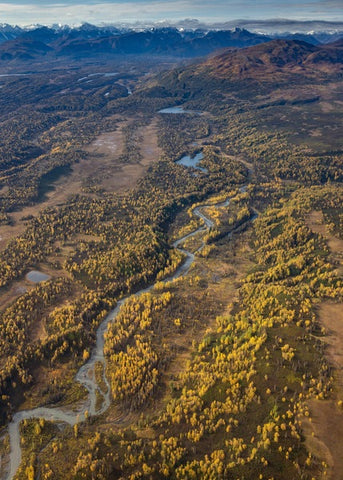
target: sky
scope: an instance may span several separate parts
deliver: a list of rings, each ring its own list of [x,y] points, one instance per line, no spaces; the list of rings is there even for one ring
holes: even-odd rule
[[[176,21],[187,18],[196,18],[203,22],[209,23],[231,21],[237,19],[245,19],[288,18],[294,20],[314,20],[343,21],[343,0],[209,0],[98,0],[22,0],[4,1],[0,0],[0,23],[26,25],[38,23],[45,24],[59,23],[64,24],[78,24],[85,22],[97,24],[104,23],[128,23],[165,20]]]

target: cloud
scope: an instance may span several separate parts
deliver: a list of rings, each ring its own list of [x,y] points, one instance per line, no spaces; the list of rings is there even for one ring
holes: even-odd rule
[[[341,0],[287,0],[241,0],[212,0],[211,4],[206,0],[162,0],[158,1],[138,0],[86,0],[82,3],[78,0],[65,0],[52,2],[40,0],[16,0],[12,3],[0,3],[0,17],[3,22],[23,24],[38,23],[78,23],[85,21],[96,23],[103,22],[133,22],[137,20],[154,21],[165,19],[176,21],[186,17],[197,18],[204,22],[227,21],[241,18],[250,19],[261,19],[274,17],[307,20],[312,19],[335,20],[343,20],[343,12],[341,6]]]
[[[87,2],[80,4],[70,2],[67,4],[31,3],[27,2],[20,4],[16,4],[0,3],[0,16],[3,22],[12,23],[28,24],[33,23],[64,23],[68,16],[68,22],[72,21],[76,23],[84,21],[91,21],[95,22],[104,21],[114,21],[123,20],[127,21],[140,19],[142,15],[153,19],[160,14],[163,16],[176,15],[185,8],[185,2],[182,0],[177,0],[165,3],[157,2],[127,2],[113,3],[103,2],[99,3]]]

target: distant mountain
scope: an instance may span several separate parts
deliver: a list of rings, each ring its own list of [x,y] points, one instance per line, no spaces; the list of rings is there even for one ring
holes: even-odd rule
[[[6,24],[0,24],[0,44],[19,37],[27,37],[47,43],[49,43],[59,37],[81,38],[85,39],[94,38],[117,34],[127,30],[128,29],[120,29],[114,26],[95,26],[84,22],[81,26],[73,27],[66,25],[54,25],[50,27],[39,25],[35,25],[28,27],[22,28],[18,26],[13,26]]]
[[[202,37],[190,40],[189,50],[195,54],[204,55],[219,49],[230,47],[241,48],[259,44],[269,41],[271,39],[264,35],[252,33],[244,29],[237,28],[232,31],[211,31]]]
[[[2,59],[23,58],[22,52],[24,49],[31,58],[35,56],[49,52],[59,56],[85,57],[102,54],[117,54],[121,55],[132,54],[138,55],[142,54],[167,55],[186,57],[203,56],[216,50],[228,47],[240,48],[268,41],[269,37],[251,33],[243,29],[237,29],[233,31],[187,32],[181,32],[175,28],[150,29],[145,31],[138,31],[120,32],[113,28],[100,28],[86,24],[79,28],[73,29],[63,29],[57,30],[45,27],[39,27],[35,29],[23,32],[16,39],[5,42],[1,45]],[[30,41],[34,46],[32,52],[28,51]],[[44,44],[46,48],[42,45],[38,46],[37,42]]]
[[[86,55],[98,53],[131,54],[160,54],[182,56],[188,57],[205,55],[215,50],[227,47],[236,47],[240,48],[245,46],[258,44],[267,41],[269,38],[262,35],[254,34],[244,30],[237,29],[233,32],[229,31],[210,32],[206,33],[202,32],[202,36],[199,32],[184,34],[173,28],[166,28],[162,29],[156,29],[140,32],[130,32],[109,36],[87,39],[80,39],[78,35],[72,38],[70,36],[61,38],[51,45],[55,50],[58,55]]]
[[[79,27],[74,28],[69,31],[77,32],[77,34],[81,36],[81,35],[85,38],[91,38],[111,35],[115,34],[119,34],[123,32],[123,29],[118,28],[114,26],[108,25],[110,26],[103,26],[99,27],[88,23],[84,23]]]
[[[294,40],[302,41],[313,45],[318,45],[323,42],[318,40],[318,39],[314,34],[296,33],[285,33],[287,34],[276,35],[272,35],[271,38],[273,39]]]
[[[168,54],[172,53],[173,49],[177,49],[182,41],[181,35],[175,30],[169,29],[168,30],[160,29],[159,30],[140,32],[131,32],[114,35],[107,35],[90,38],[82,38],[74,32],[57,40],[52,45],[57,55],[86,56],[97,54],[107,54],[111,53],[120,54],[164,53]]]
[[[48,44],[55,40],[59,36],[58,34],[54,29],[43,26],[36,28],[36,29],[23,32],[19,37],[20,39],[36,41]]]
[[[312,34],[320,43],[325,44],[334,42],[343,38],[343,30],[333,33],[319,32],[315,32]]]
[[[188,58],[204,56],[216,51],[227,48],[239,49],[263,44],[271,40],[271,37],[258,33],[254,33],[242,28],[236,28],[232,30],[214,30],[206,31],[201,29],[183,30],[172,27],[154,28],[139,31],[135,30],[121,30],[113,26],[98,27],[87,23],[78,27],[58,26],[51,27],[39,26],[23,29],[6,25],[0,25],[0,59],[4,61],[32,59],[45,55],[63,57],[81,58],[100,55],[126,55],[130,54],[139,55],[164,55]],[[282,34],[284,41],[306,41],[306,44],[318,45],[319,41],[314,34],[298,34]],[[236,57],[236,61],[249,70],[255,60]],[[285,52],[274,52],[276,56],[280,53],[282,58]],[[317,55],[318,60],[323,53]],[[337,40],[336,36],[331,37]]]
[[[249,31],[250,32],[263,34],[275,39],[278,38],[292,39],[292,35],[304,35],[308,37],[308,42],[312,38],[316,39],[321,43],[329,43],[343,37],[343,21],[329,21],[313,20],[299,21],[287,19],[274,18],[268,19],[261,20],[235,20],[212,23],[202,23],[195,19],[186,19],[173,23],[165,21],[163,26],[173,26],[180,29],[189,30],[216,31],[223,30],[228,31],[238,27]],[[140,24],[140,28],[154,27],[153,22],[149,25]]]
[[[0,24],[0,43],[15,39],[17,37],[23,33],[23,31],[20,27],[8,25],[9,24]]]

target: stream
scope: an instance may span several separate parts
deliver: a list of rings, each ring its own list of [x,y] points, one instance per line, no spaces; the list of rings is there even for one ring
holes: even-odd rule
[[[20,411],[14,414],[8,428],[10,443],[10,453],[8,474],[5,476],[6,480],[10,480],[14,478],[21,462],[22,457],[19,426],[21,421],[25,419],[38,418],[43,418],[46,420],[69,424],[71,426],[83,421],[89,416],[98,416],[105,412],[109,407],[111,402],[111,392],[110,385],[105,374],[104,339],[104,335],[109,325],[117,315],[122,305],[133,295],[138,296],[153,289],[155,284],[154,284],[118,301],[116,307],[107,315],[98,328],[96,336],[96,343],[89,359],[79,370],[76,375],[75,380],[85,387],[88,392],[88,400],[81,406],[79,411],[67,410],[67,408],[39,407],[29,410]],[[186,240],[196,235],[201,232],[205,232],[214,227],[214,222],[203,214],[201,210],[211,205],[201,205],[193,209],[193,213],[205,223],[197,229],[177,240],[173,243],[173,247],[176,248],[185,255],[185,260],[170,277],[164,279],[163,282],[167,282],[186,274],[194,261],[195,255],[179,246]],[[103,391],[96,381],[95,374],[95,363],[100,362],[103,366],[103,379],[106,386],[106,391]],[[218,207],[228,206],[230,198],[225,201],[211,206]],[[205,245],[203,240],[196,253],[200,251]],[[97,408],[97,403],[99,403],[99,394],[102,399],[101,407]],[[241,192],[245,191],[246,187],[241,187]]]

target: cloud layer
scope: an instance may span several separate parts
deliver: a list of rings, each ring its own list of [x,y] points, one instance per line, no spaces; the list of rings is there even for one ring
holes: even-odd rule
[[[0,3],[0,18],[2,22],[24,25],[35,23],[80,23],[85,21],[94,23],[107,22],[114,22],[156,21],[163,19],[175,21],[188,17],[197,18],[204,22],[228,21],[241,18],[248,19],[283,18],[288,18],[296,20],[310,20],[314,19],[331,20],[343,20],[342,0],[314,0],[310,1],[288,0],[212,0],[211,4],[208,0],[162,0],[158,1],[136,0],[115,1],[111,0],[85,0],[81,4],[80,0],[60,1],[51,2],[40,0],[15,0],[11,2]]]

